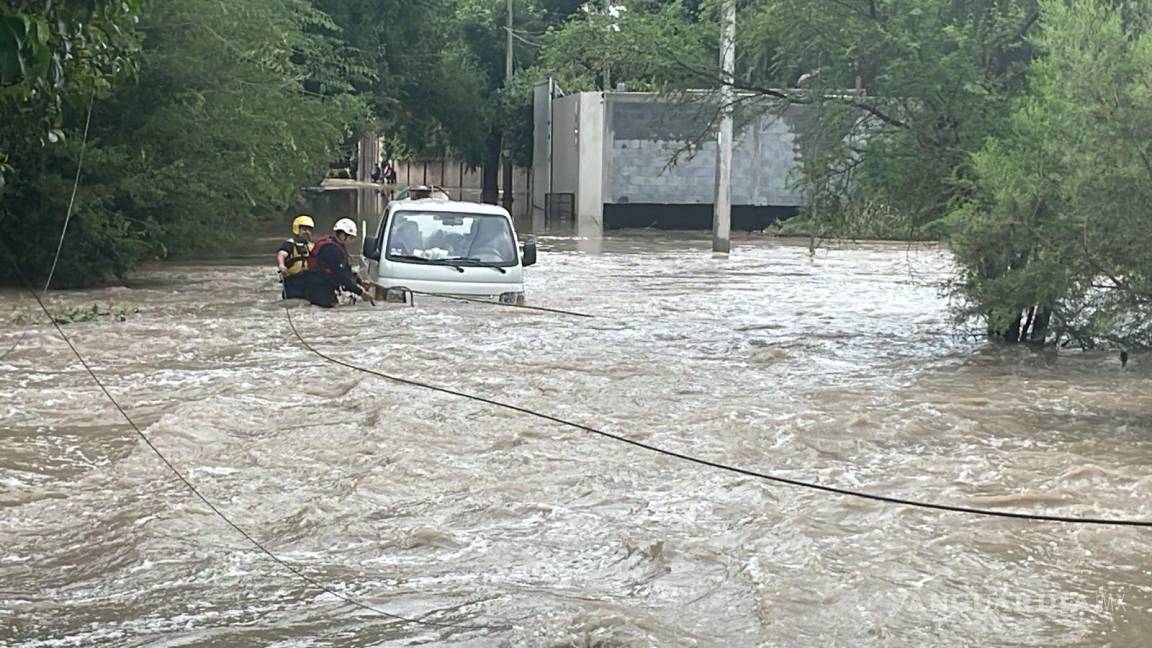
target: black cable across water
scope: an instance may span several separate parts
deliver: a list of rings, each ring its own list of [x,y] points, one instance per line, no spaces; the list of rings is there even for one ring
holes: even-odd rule
[[[279,557],[224,513],[195,486],[159,449],[143,432],[108,390],[65,333],[21,271],[15,264],[15,258],[7,247],[3,246],[6,253],[11,257],[14,267],[28,290],[61,337],[98,387],[140,438],[181,482],[191,492],[218,517],[245,539],[261,553],[308,584],[353,606],[393,620],[430,627],[493,630],[506,630],[509,626],[442,623],[394,614],[339,592],[310,576],[297,566]]]
[[[337,365],[383,378],[390,381],[459,397],[514,411],[587,432],[663,455],[704,466],[742,475],[817,491],[875,501],[918,508],[992,517],[1075,524],[1124,526],[1152,528],[1152,521],[1123,519],[1076,517],[1011,512],[926,502],[868,493],[814,483],[746,469],[700,458],[666,449],[527,408],[456,390],[388,374],[352,364],[321,352],[307,342],[296,327],[289,309],[285,308],[288,323],[294,335],[306,349],[321,358]]]

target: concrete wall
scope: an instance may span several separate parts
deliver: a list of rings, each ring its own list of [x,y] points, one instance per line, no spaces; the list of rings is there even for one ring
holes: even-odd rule
[[[602,228],[605,178],[605,102],[603,93],[579,93],[578,139],[579,143],[579,191],[576,197],[575,205],[577,232],[583,232]]]
[[[574,225],[579,231],[600,228],[602,221],[604,175],[604,106],[602,93],[581,93],[558,98],[553,101],[551,151],[551,192],[557,194],[574,194]]]
[[[552,104],[555,93],[554,84],[551,78],[535,84],[533,91],[533,118],[532,215],[533,231],[543,232],[546,228],[545,213],[547,194],[551,191],[552,143],[553,126],[552,121]]]
[[[578,194],[579,186],[579,95],[571,95],[555,99],[553,106],[553,120],[551,174],[552,192]]]
[[[482,195],[482,170],[478,168],[470,168],[464,163],[457,160],[429,159],[428,160],[392,161],[397,174],[397,187],[421,184],[441,186],[453,199],[480,203]],[[532,174],[530,169],[516,166],[513,170],[513,202],[511,214],[518,224],[531,219],[531,196]]]
[[[716,172],[715,105],[703,94],[698,101],[674,101],[651,94],[612,92],[569,95],[552,100],[550,146],[537,140],[534,163],[550,172],[551,192],[574,194],[577,226],[582,233],[605,227],[710,227]],[[743,229],[756,229],[794,213],[805,200],[798,182],[802,150],[796,136],[812,126],[808,108],[794,105],[782,110],[745,100],[736,111],[733,174],[734,228],[737,212]],[[536,138],[548,137],[548,129],[536,126]]]
[[[607,100],[607,191],[603,202],[611,204],[647,203],[664,204],[710,204],[714,201],[717,148],[714,131],[708,124],[716,109],[706,104],[675,104],[652,95],[639,93],[610,93]],[[795,124],[803,108],[791,107],[779,114],[756,112],[738,122],[733,154],[733,204],[759,206],[797,206],[803,204],[803,196],[796,183],[799,160]]]
[[[356,154],[357,158],[357,175],[356,179],[366,181],[370,179],[375,165],[380,162],[381,156],[381,150],[380,141],[375,134],[369,134],[361,137],[357,144]]]

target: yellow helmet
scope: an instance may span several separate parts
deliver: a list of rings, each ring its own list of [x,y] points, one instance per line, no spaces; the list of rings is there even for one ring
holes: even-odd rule
[[[292,231],[293,235],[299,235],[301,226],[304,226],[314,228],[315,226],[313,219],[308,215],[300,214],[292,221]]]

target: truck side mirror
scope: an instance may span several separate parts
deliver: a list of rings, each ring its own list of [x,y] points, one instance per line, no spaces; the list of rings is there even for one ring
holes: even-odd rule
[[[377,237],[365,237],[363,240],[363,248],[362,255],[366,258],[378,261],[380,260],[380,251]]]
[[[522,266],[526,267],[533,265],[537,262],[537,248],[534,241],[530,241],[525,243],[524,243],[522,251]]]

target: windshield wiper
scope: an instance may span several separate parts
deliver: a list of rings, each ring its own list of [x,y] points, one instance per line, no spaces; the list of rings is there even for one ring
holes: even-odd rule
[[[493,268],[497,270],[502,274],[507,274],[507,270],[503,267],[490,262],[483,261],[474,257],[455,257],[451,259],[457,261],[468,261],[467,265],[472,266]]]
[[[440,259],[431,259],[414,255],[389,255],[388,259],[417,262],[432,265],[444,265],[452,267],[462,274],[465,270],[459,265],[451,261],[457,260],[452,258]]]

